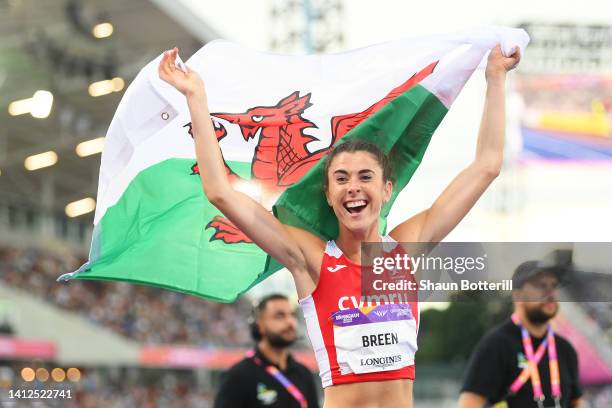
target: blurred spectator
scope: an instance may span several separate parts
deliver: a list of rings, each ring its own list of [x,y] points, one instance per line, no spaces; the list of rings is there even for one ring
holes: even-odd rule
[[[215,408],[255,408],[259,407],[300,408],[318,408],[318,398],[312,373],[304,366],[296,361],[289,352],[289,348],[297,339],[297,321],[294,308],[285,295],[273,294],[263,298],[255,309],[253,320],[250,324],[251,335],[256,343],[255,349],[227,372],[218,392],[215,402]]]
[[[582,406],[582,389],[579,382],[577,353],[566,339],[551,331],[550,320],[559,312],[558,287],[565,274],[565,270],[553,267],[547,267],[535,261],[527,261],[518,266],[513,275],[513,299],[515,311],[512,317],[494,329],[483,338],[475,350],[468,366],[459,402],[459,408],[483,408],[489,404],[504,402],[508,408],[544,407],[567,408],[578,408]]]

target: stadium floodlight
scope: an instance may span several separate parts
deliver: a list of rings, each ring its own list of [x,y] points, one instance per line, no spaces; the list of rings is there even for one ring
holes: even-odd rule
[[[35,378],[35,372],[32,368],[28,367],[26,367],[21,370],[21,376],[24,381],[29,382],[33,381]]]
[[[110,80],[105,80],[94,82],[89,85],[88,91],[91,97],[96,97],[101,96],[109,94],[113,92],[118,92],[124,89],[125,83],[123,79],[119,77],[116,77]]]
[[[49,378],[49,374],[48,369],[40,367],[42,368],[38,368],[35,373],[36,375],[36,379],[40,382],[46,382]]]
[[[53,103],[53,95],[51,92],[44,90],[37,90],[34,94],[32,99],[31,110],[31,114],[34,118],[43,119],[48,117],[51,111]]]
[[[70,367],[66,372],[67,377],[69,381],[73,382],[77,382],[80,380],[81,376],[80,370],[78,368]]]
[[[125,82],[122,78],[118,77],[116,77],[111,80],[113,86],[113,90],[116,92],[120,92],[124,88],[125,84]]]
[[[51,166],[57,163],[58,158],[57,154],[53,151],[49,151],[42,153],[38,154],[27,157],[24,162],[24,165],[27,170],[32,171]]]
[[[95,97],[101,96],[109,94],[113,92],[113,88],[111,80],[102,80],[104,81],[99,81],[91,83],[88,88],[88,93],[89,91],[90,96]]]
[[[67,216],[73,218],[85,214],[92,212],[96,206],[96,202],[92,197],[88,197],[83,199],[72,202],[66,205],[65,212]]]
[[[57,367],[51,371],[51,375],[52,379],[56,382],[63,382],[66,377],[65,371],[61,368]]]
[[[11,102],[8,107],[8,111],[11,116],[15,116],[30,113],[35,118],[42,119],[48,117],[52,108],[53,102],[53,95],[51,92],[44,90],[37,90],[34,94],[32,98],[28,98]]]
[[[92,33],[94,37],[100,39],[110,37],[113,33],[114,29],[113,25],[109,22],[101,22],[103,23],[96,24],[92,29]]]
[[[105,140],[105,136],[97,138],[82,142],[77,145],[75,151],[79,157],[84,157],[88,156],[102,152],[104,146]]]
[[[11,102],[8,107],[8,111],[11,116],[16,116],[28,113],[30,113],[31,109],[32,102],[32,98],[25,98],[27,99],[18,100]]]

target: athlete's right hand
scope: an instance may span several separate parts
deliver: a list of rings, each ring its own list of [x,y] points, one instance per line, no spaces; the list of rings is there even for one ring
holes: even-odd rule
[[[186,96],[195,95],[205,95],[204,84],[200,76],[194,71],[187,67],[187,73],[176,67],[175,62],[178,52],[178,48],[175,47],[174,49],[165,51],[158,68],[160,78],[174,87]]]

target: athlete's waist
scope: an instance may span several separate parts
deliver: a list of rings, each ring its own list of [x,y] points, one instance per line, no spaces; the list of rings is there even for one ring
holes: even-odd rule
[[[357,382],[335,385],[325,388],[325,399],[324,408],[330,408],[349,407],[361,408],[412,407],[413,380],[409,379],[391,379],[384,380],[361,382]]]

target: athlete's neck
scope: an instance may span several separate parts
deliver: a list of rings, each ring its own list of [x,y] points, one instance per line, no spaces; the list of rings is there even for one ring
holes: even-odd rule
[[[278,367],[283,371],[287,369],[287,363],[289,352],[287,348],[279,348],[273,347],[265,338],[258,342],[258,348],[261,353],[265,356],[267,360]]]
[[[522,325],[526,328],[530,335],[536,338],[542,338],[546,334],[548,327],[549,321],[541,324],[537,324],[530,321],[527,316],[523,309],[517,309],[516,312],[520,320],[521,325]]]
[[[368,231],[351,231],[340,225],[339,235],[336,241],[337,246],[341,249],[342,253],[351,261],[358,264],[361,264],[361,244],[364,242],[380,242],[381,238],[378,232],[378,225],[374,225]]]

